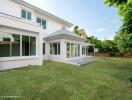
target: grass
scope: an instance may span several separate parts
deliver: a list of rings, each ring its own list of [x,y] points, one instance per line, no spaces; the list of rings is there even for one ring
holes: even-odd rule
[[[132,78],[132,59],[110,58],[95,58],[95,62],[90,64],[84,65],[80,67],[65,64],[56,62],[46,61],[43,66],[35,66],[18,69],[9,70],[4,72],[0,72],[0,100],[132,100],[132,84],[129,80],[129,78]],[[19,96],[17,97],[5,97],[7,96]]]

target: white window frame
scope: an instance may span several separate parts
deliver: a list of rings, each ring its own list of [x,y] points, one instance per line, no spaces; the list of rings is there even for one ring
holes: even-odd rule
[[[22,8],[21,9],[21,18],[29,21],[32,21],[32,12],[29,10]],[[26,18],[23,18],[22,15],[22,10],[26,11]],[[29,20],[27,14],[28,16],[28,12],[31,13],[31,20]]]
[[[52,46],[52,47],[50,47],[50,51],[52,51],[52,54],[51,52],[50,55],[61,55],[61,50],[60,53],[58,52],[59,48],[58,44],[60,43],[60,50],[61,48],[61,43],[60,42],[53,42],[49,44]],[[53,45],[55,43],[57,44],[57,54],[53,54]],[[52,48],[52,50],[51,49]]]
[[[12,54],[11,53],[13,52],[11,51],[11,47],[10,47],[10,56],[9,57],[0,57],[0,61],[20,60],[19,59],[32,59],[32,58],[38,58],[38,56],[37,56],[37,46],[38,44],[37,44],[37,36],[33,35],[18,34],[18,33],[14,33],[14,32],[3,32],[3,33],[11,33],[11,34],[17,34],[17,35],[20,35],[20,56],[12,56]],[[30,48],[29,48],[29,56],[22,56],[22,35],[29,36],[29,39],[30,39],[30,37],[35,37],[36,38],[36,52],[35,55],[32,56],[32,55],[30,55]],[[30,43],[29,43],[29,46],[30,46]],[[1,33],[2,31],[0,31]],[[10,43],[10,44],[12,44]],[[29,41],[30,42],[30,41]],[[11,46],[11,45],[10,46]]]
[[[37,16],[36,19],[36,23],[44,29],[47,29],[47,23],[47,19],[43,18],[39,16]],[[46,22],[46,28],[43,28],[42,21],[43,20],[45,20]],[[41,23],[38,23],[37,20],[39,17],[41,19]]]

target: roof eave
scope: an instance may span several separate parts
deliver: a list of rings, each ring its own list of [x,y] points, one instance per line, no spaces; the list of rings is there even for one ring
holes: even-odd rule
[[[80,37],[76,37],[64,34],[60,34],[62,35],[58,35],[47,37],[45,37],[44,40],[50,40],[52,38],[64,38],[68,37],[71,38],[71,37],[75,39],[78,39],[83,41],[87,40]]]
[[[28,7],[37,11],[48,16],[53,18],[69,26],[70,28],[73,24],[65,20],[54,15],[49,13],[50,12],[48,12],[37,7],[26,2],[22,0],[11,0],[17,2],[18,3]]]

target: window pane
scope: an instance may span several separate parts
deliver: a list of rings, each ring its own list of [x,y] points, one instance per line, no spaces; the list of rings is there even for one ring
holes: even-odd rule
[[[10,57],[10,42],[12,37],[11,34],[7,33],[4,33],[0,32],[0,57]]]
[[[46,29],[46,20],[42,20],[42,23],[43,29]]]
[[[86,56],[88,56],[88,50],[89,48],[87,46],[86,51]]]
[[[57,55],[57,43],[53,43],[53,54],[56,55]]]
[[[71,57],[74,57],[74,43],[71,43]]]
[[[27,12],[27,19],[30,20],[31,20],[31,13],[29,12]]]
[[[82,55],[85,55],[85,49],[86,48],[82,47]]]
[[[26,19],[26,12],[27,11],[23,10],[21,12],[21,17]]]
[[[58,55],[60,55],[60,43],[58,43]]]
[[[52,42],[50,45],[50,54],[52,54]]]
[[[37,16],[37,22],[41,27],[41,18],[38,18]]]
[[[78,56],[80,56],[80,45],[78,45]]]
[[[45,43],[43,43],[43,53],[45,56]]]
[[[30,37],[30,54],[31,56],[35,56],[36,54],[36,37]]]
[[[67,43],[67,58],[70,58],[70,43]]]
[[[75,57],[79,56],[78,55],[78,46],[79,45],[75,44]]]
[[[22,35],[22,56],[29,56],[29,36],[26,36]]]
[[[12,41],[11,42],[12,48],[11,52],[12,50],[12,54],[10,55],[15,56],[20,56],[20,35],[14,34],[12,34]]]

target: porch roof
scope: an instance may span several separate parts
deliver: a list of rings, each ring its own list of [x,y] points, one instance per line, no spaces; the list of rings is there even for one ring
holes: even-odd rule
[[[62,30],[59,30],[51,34],[44,38],[44,40],[48,40],[56,38],[64,38],[64,37],[77,39],[85,41],[86,39],[83,38],[77,35],[73,32],[69,32],[71,31],[64,29],[60,29]]]

